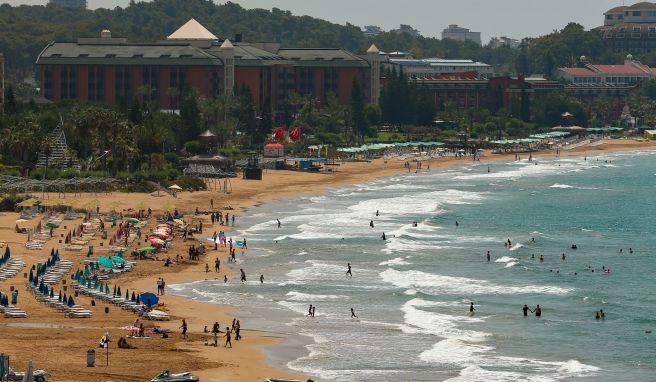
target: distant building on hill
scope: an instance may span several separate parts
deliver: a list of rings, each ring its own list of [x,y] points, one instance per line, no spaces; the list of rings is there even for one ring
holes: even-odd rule
[[[380,53],[373,45],[365,55],[356,55],[338,48],[284,48],[278,43],[245,43],[238,35],[232,42],[226,38],[220,39],[192,18],[163,41],[152,43],[129,43],[126,38],[112,37],[110,30],[102,30],[100,38],[80,38],[73,42],[53,42],[47,45],[37,58],[37,63],[42,95],[50,100],[76,99],[111,104],[130,103],[134,100],[155,102],[163,109],[178,109],[185,93],[193,89],[209,99],[232,95],[234,87],[244,85],[249,88],[259,111],[266,100],[270,101],[274,113],[281,117],[289,105],[288,101],[291,94],[310,95],[316,98],[319,106],[324,104],[329,93],[334,93],[342,104],[349,104],[354,80],[361,85],[368,101],[378,102],[376,81],[380,81]]]
[[[604,24],[597,29],[602,30],[605,47],[612,49],[614,52],[625,53],[631,53],[635,54],[648,52],[656,50],[656,3],[648,2],[640,2],[629,6],[619,6],[609,10],[604,13]]]
[[[489,45],[492,48],[498,48],[504,46],[510,47],[512,49],[518,49],[522,41],[515,39],[510,38],[503,36],[501,37],[494,37],[490,40]]]
[[[5,78],[4,65],[5,61],[4,57],[2,53],[0,53],[0,112],[1,114],[4,110],[4,104],[5,82]]]
[[[393,32],[398,34],[405,33],[406,33],[410,35],[415,38],[420,36],[420,32],[416,29],[409,25],[405,24],[400,24],[400,25],[399,29],[395,29],[390,32]]]
[[[374,37],[382,33],[382,29],[378,26],[368,25],[369,26],[364,26],[364,28],[363,33],[365,37]]]
[[[458,25],[452,24],[442,31],[442,39],[450,39],[463,42],[470,41],[480,45],[482,44],[481,39],[481,32],[473,32],[466,28],[460,27]]]
[[[85,0],[49,0],[47,4],[60,7],[71,8],[82,8],[86,9],[87,7],[87,1]]]

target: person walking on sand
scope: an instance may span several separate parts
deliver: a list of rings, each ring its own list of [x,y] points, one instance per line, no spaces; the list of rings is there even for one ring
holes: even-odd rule
[[[241,278],[241,282],[243,283],[247,281],[245,272],[240,267]]]
[[[230,327],[226,327],[226,333],[225,335],[226,341],[224,345],[224,348],[228,347],[232,348],[231,339],[231,331]]]
[[[310,303],[308,313],[307,315],[308,317],[312,317],[313,307],[312,303],[311,305]]]
[[[355,309],[351,307],[350,309],[351,313],[351,318],[357,318],[359,317],[355,314],[354,310]]]
[[[215,260],[215,271],[217,274],[220,270],[220,261],[218,257]]]
[[[210,272],[209,264],[207,262],[205,265],[205,272],[208,273]]]
[[[248,249],[247,244],[247,242],[245,238],[243,238],[243,244],[242,248],[245,250]],[[234,218],[234,215],[233,216]]]
[[[346,276],[351,278],[353,277],[352,272],[351,266],[350,263],[347,263],[347,267]]]
[[[214,206],[214,202],[212,197],[210,200],[210,206],[212,210]]]
[[[234,332],[235,330],[235,340],[239,341],[241,339],[240,330],[240,322],[238,319],[236,322]]]
[[[312,317],[314,318],[315,316],[316,306],[313,306],[312,309]]]
[[[180,327],[182,331],[182,335],[183,339],[187,339],[187,324],[185,320],[186,319],[182,319],[182,323],[181,327]]]

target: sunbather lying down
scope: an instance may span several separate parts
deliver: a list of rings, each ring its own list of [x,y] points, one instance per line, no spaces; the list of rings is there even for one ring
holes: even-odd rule
[[[136,349],[136,347],[128,343],[126,339],[122,337],[118,340],[118,348],[125,349]]]

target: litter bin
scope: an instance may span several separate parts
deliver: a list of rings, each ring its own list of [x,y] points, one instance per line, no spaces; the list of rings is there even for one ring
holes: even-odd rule
[[[87,352],[87,367],[94,367],[95,365],[95,350],[93,349],[89,349]]]

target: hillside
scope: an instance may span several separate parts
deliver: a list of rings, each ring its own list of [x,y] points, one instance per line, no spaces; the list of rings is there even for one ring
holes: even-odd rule
[[[383,51],[409,50],[417,57],[468,58],[493,64],[499,73],[516,71],[550,73],[556,66],[569,64],[572,58],[584,54],[594,59],[613,61],[615,56],[604,54],[601,44],[601,37],[595,32],[584,31],[578,24],[571,24],[561,31],[536,39],[527,40],[523,50],[515,50],[505,47],[494,49],[456,41],[422,37],[414,38],[407,34],[384,33],[372,39],[365,38],[357,25],[340,25],[308,16],[295,16],[289,12],[275,8],[271,10],[257,9],[248,10],[235,3],[215,4],[208,0],[157,0],[150,2],[133,2],[126,8],[88,10],[66,9],[49,6],[23,6],[13,7],[7,4],[0,5],[0,51],[5,54],[7,61],[7,71],[10,78],[21,78],[33,73],[35,59],[44,46],[54,40],[73,40],[79,37],[96,37],[101,29],[109,28],[115,36],[127,37],[131,41],[154,41],[161,40],[191,18],[195,18],[219,37],[230,37],[240,32],[246,42],[277,41],[287,46],[302,47],[340,47],[361,54],[373,42]]]

